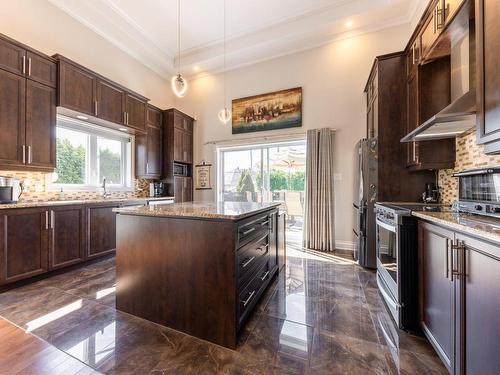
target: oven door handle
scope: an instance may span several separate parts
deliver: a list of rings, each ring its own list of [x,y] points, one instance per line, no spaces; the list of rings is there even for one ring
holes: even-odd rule
[[[377,225],[381,227],[394,233],[396,233],[396,227],[386,223],[382,221],[377,219],[376,222]]]
[[[402,306],[397,302],[394,299],[385,289],[385,288],[380,279],[380,276],[377,272],[377,282],[378,288],[382,295],[383,295],[384,299],[387,303],[391,305],[391,307],[395,310],[399,310]]]

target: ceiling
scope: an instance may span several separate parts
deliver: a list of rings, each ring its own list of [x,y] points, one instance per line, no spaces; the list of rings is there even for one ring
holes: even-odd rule
[[[227,0],[227,69],[250,64],[314,47],[337,39],[401,24],[409,23],[428,0]],[[165,78],[170,78],[177,68],[177,0],[94,0],[90,1],[72,0],[47,0]],[[181,66],[183,74],[189,76],[206,72],[217,72],[223,68],[223,12],[224,0],[181,0]]]

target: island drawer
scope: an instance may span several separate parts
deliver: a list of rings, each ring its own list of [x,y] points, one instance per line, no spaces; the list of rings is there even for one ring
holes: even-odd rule
[[[237,268],[238,285],[240,285],[252,277],[252,272],[262,264],[262,260],[269,257],[269,236],[266,232],[263,236],[259,237],[236,252]]]
[[[267,214],[262,214],[253,216],[243,221],[238,225],[237,242],[237,248],[240,248],[265,232],[268,232],[270,227],[270,221],[269,214],[265,213]]]
[[[271,276],[271,271],[269,266],[269,262],[265,262],[260,269],[256,272],[254,277],[243,290],[239,293],[238,298],[238,329],[249,314],[253,308],[260,298]]]

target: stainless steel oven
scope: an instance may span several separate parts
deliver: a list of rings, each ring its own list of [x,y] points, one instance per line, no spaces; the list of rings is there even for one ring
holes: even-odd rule
[[[483,168],[485,169],[466,170],[453,175],[459,179],[458,183],[459,187],[459,209],[463,212],[496,217],[500,217],[500,168]]]

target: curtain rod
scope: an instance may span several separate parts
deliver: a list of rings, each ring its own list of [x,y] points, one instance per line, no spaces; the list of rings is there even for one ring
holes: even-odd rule
[[[221,140],[209,141],[204,143],[204,145],[214,145],[222,143],[234,142],[249,141],[265,141],[275,139],[294,140],[294,138],[305,137],[307,134],[307,132],[300,133],[294,133],[286,135],[274,135],[259,137],[253,137],[237,138]],[[332,131],[337,131],[333,128],[328,128]],[[320,128],[316,130],[321,130]]]

